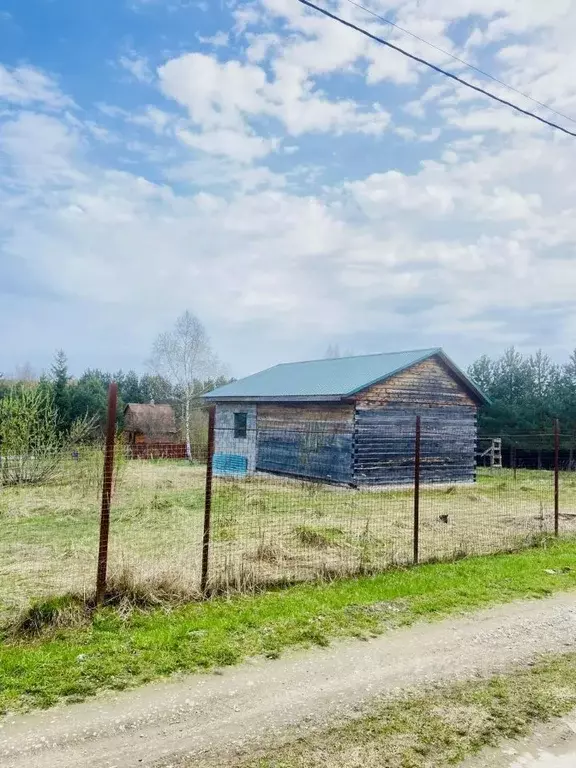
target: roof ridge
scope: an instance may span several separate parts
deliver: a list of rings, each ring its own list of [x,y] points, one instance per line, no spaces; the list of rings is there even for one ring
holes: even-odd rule
[[[396,355],[412,353],[437,352],[443,351],[443,347],[431,347],[433,348],[428,348],[404,350],[376,353],[372,353],[360,355],[350,355],[332,358],[320,358],[290,362],[278,363],[271,368],[304,364],[316,362],[328,362],[336,360],[343,360],[373,357],[380,357],[390,355]]]

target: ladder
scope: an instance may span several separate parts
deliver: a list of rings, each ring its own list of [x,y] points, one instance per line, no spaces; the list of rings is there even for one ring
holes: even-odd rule
[[[502,469],[502,439],[498,438],[493,440],[491,456],[491,467],[493,468]]]
[[[502,438],[497,438],[491,440],[491,446],[481,454],[481,458],[488,456],[490,461],[490,468],[502,469]]]

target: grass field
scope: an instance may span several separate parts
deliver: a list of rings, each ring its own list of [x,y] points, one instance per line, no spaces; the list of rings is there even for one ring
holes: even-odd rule
[[[215,479],[212,518],[211,583],[216,587],[242,587],[338,575],[378,572],[389,566],[411,562],[413,541],[413,498],[411,490],[354,490],[264,476],[244,480]],[[0,488],[0,613],[9,614],[31,599],[71,591],[90,593],[94,589],[99,521],[99,455],[88,455],[65,465],[60,477],[49,485]],[[175,578],[192,596],[198,590],[204,505],[204,467],[169,461],[132,461],[122,466],[114,492],[110,548],[110,572],[128,571],[136,578]],[[422,561],[516,549],[553,530],[553,477],[551,472],[519,471],[516,480],[508,470],[481,470],[475,486],[455,486],[422,490],[420,536]],[[567,473],[561,477],[561,531],[566,534],[576,533],[576,474]]]

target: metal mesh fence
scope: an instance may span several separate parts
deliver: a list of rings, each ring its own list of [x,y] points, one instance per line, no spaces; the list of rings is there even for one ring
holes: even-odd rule
[[[102,487],[107,478],[111,488],[110,528],[106,567],[109,582],[122,581],[132,589],[151,581],[195,598],[200,596],[203,579],[209,591],[245,590],[268,585],[383,571],[391,567],[423,562],[513,550],[534,544],[543,536],[576,534],[576,474],[568,453],[568,438],[551,434],[500,440],[495,453],[467,438],[460,442],[429,429],[423,417],[419,442],[414,422],[397,427],[394,434],[376,436],[368,450],[358,452],[354,430],[322,423],[289,430],[267,425],[266,430],[215,431],[215,449],[209,453],[205,444],[192,446],[192,461],[143,451],[135,452],[118,442],[108,478],[104,476],[104,448],[100,443],[55,455],[44,474],[38,457],[6,457],[0,469],[0,614],[8,614],[31,599],[71,592],[94,595],[99,551]],[[414,492],[417,473],[420,481],[419,495]],[[558,487],[558,506],[555,502],[555,482]],[[208,466],[213,475],[207,484]]]
[[[370,483],[360,488],[352,488],[353,432],[343,428],[316,424],[308,428],[287,430],[268,426],[263,435],[247,433],[246,440],[258,443],[243,467],[227,466],[221,454],[216,453],[213,486],[209,585],[216,589],[238,588],[383,570],[391,565],[409,562],[411,554],[412,503],[409,491],[400,487],[384,490]],[[219,429],[219,443],[228,444],[232,436]]]
[[[11,611],[30,599],[63,594],[70,591],[84,593],[93,592],[98,550],[99,514],[103,473],[102,445],[79,447],[72,451],[55,452],[50,454],[3,457],[0,469],[0,614]]]
[[[206,448],[204,447],[204,461],[200,461],[202,447],[198,446],[193,453],[200,458],[194,460],[157,458],[144,459],[131,457],[124,461],[122,471],[113,493],[111,511],[108,574],[111,579],[135,585],[149,583],[180,590],[191,595],[198,594],[200,575],[206,464]]]
[[[477,462],[474,483],[461,486],[451,484],[445,487],[428,489],[421,498],[421,513],[420,532],[422,561],[515,550],[536,543],[541,536],[554,533],[554,435],[534,436],[517,436],[513,439],[485,438],[478,441]],[[550,451],[548,469],[539,469],[539,454],[547,445]],[[522,445],[522,460],[518,458],[518,445]],[[563,533],[573,532],[566,526]],[[567,496],[563,502],[571,503]]]
[[[406,491],[353,490],[348,487],[326,484],[318,480],[283,476],[266,476],[256,473],[248,477],[230,476],[215,476],[213,492],[209,583],[214,589],[247,588],[257,585],[278,583],[383,570],[390,565],[409,562],[411,550],[411,498]]]

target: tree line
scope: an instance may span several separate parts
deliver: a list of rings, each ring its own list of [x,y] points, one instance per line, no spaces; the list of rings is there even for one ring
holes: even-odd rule
[[[556,418],[560,421],[563,447],[572,448],[576,431],[576,349],[564,363],[555,363],[542,349],[531,355],[523,355],[512,346],[500,357],[493,359],[486,355],[482,356],[469,367],[468,374],[491,400],[490,404],[481,409],[479,416],[479,436],[502,437],[505,444],[526,448],[545,447],[552,444],[553,423]]]
[[[139,376],[134,370],[110,372],[90,368],[77,378],[70,376],[67,357],[63,350],[58,350],[49,371],[36,380],[29,366],[24,366],[26,375],[10,380],[0,378],[0,400],[34,389],[50,406],[55,415],[57,433],[67,435],[79,421],[91,424],[95,434],[104,430],[107,413],[108,387],[113,380],[118,384],[118,400],[117,423],[120,430],[124,427],[124,408],[129,403],[140,404],[151,403],[172,405],[190,456],[192,443],[202,444],[206,438],[206,416],[199,408],[203,394],[230,381],[223,373],[224,367],[214,353],[204,326],[192,313],[186,312],[177,319],[172,329],[159,335],[152,346],[151,357],[147,364],[150,372]]]
[[[53,403],[57,411],[59,431],[66,432],[77,419],[87,416],[93,419],[96,427],[102,431],[105,425],[107,411],[108,389],[113,380],[118,383],[118,403],[117,422],[121,430],[123,426],[125,406],[129,403],[141,404],[154,402],[158,404],[168,403],[172,405],[178,413],[181,408],[183,394],[178,387],[159,374],[148,374],[138,375],[134,370],[109,372],[98,369],[87,369],[80,377],[72,377],[69,371],[67,357],[63,350],[58,350],[48,374],[44,374],[37,380],[24,380],[0,379],[0,398],[15,390],[20,391],[31,388],[38,388],[52,396]],[[191,383],[192,400],[199,400],[201,395],[230,381],[224,376],[218,376],[212,379],[194,379]]]

